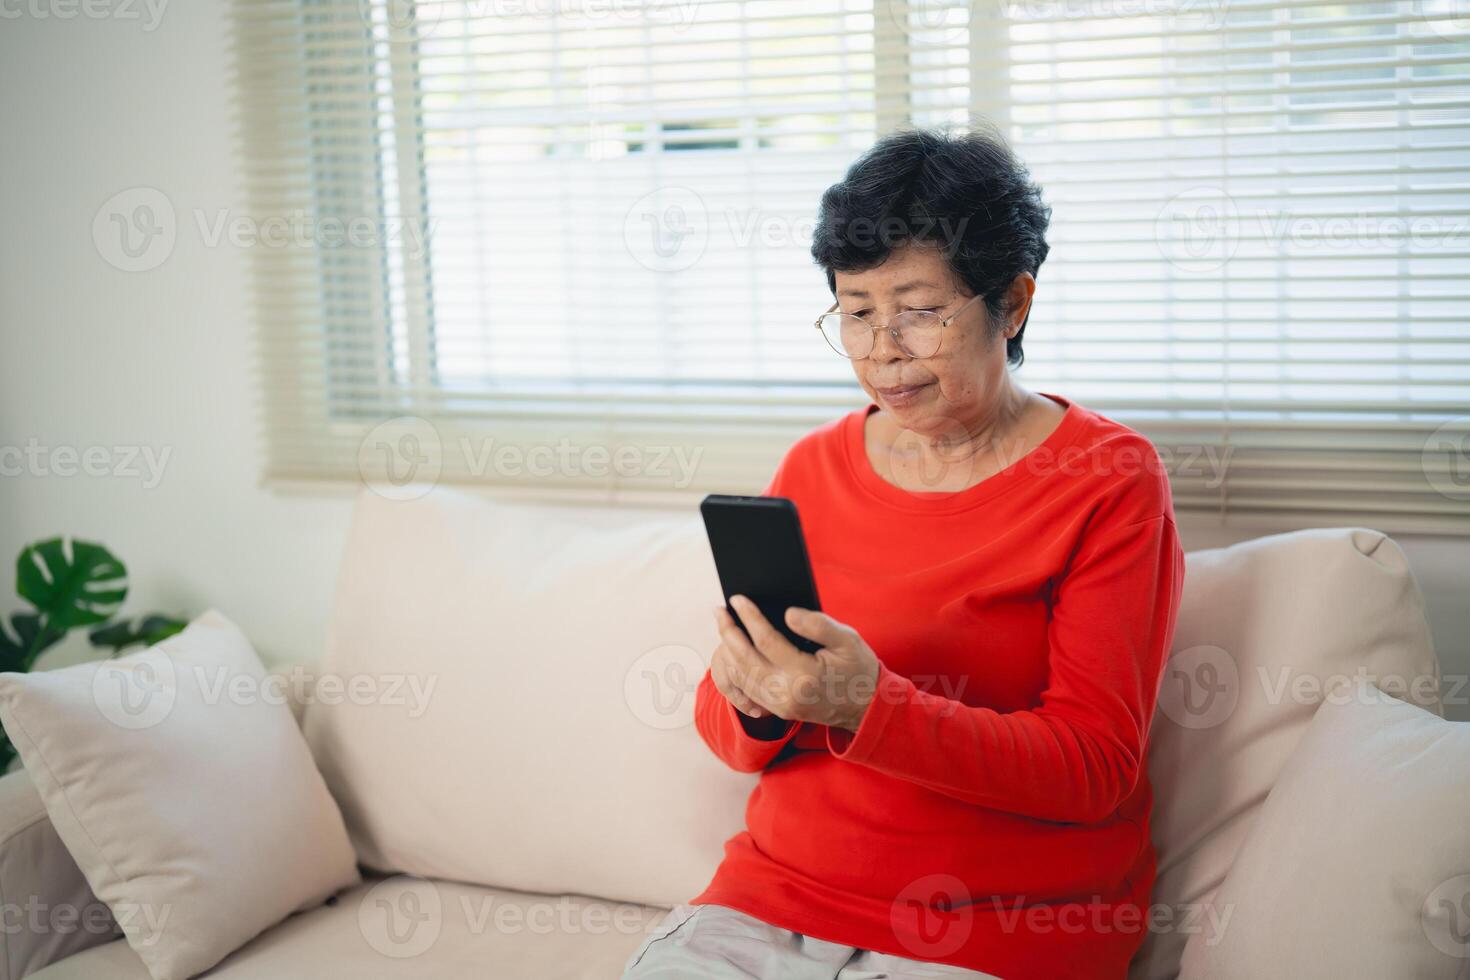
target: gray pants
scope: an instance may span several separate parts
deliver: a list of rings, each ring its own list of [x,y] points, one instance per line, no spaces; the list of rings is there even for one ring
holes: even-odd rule
[[[992,975],[946,965],[908,959],[821,940],[775,926],[731,908],[715,905],[684,904],[675,906],[627,961],[622,980],[889,980],[929,980],[933,978],[967,978],[971,980],[997,980]]]

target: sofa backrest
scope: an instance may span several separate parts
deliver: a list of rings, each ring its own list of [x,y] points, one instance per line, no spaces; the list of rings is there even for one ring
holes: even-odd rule
[[[675,905],[703,887],[721,858],[723,841],[740,830],[753,777],[728,771],[707,752],[692,725],[693,688],[717,640],[708,610],[722,600],[699,518],[631,513],[616,527],[558,506],[499,502],[439,488],[421,499],[395,503],[365,491],[358,500],[340,578],[323,672],[337,683],[361,676],[380,694],[391,684],[430,686],[424,705],[367,698],[310,698],[303,725],[365,864],[378,869],[550,893],[573,892],[658,905]],[[1217,887],[1265,795],[1332,681],[1361,671],[1391,692],[1436,710],[1438,673],[1418,592],[1400,549],[1382,534],[1359,528],[1291,533],[1188,556],[1183,602],[1151,737],[1149,770],[1155,787],[1154,835],[1160,868],[1153,902],[1162,911],[1134,968],[1134,979],[1173,976],[1191,923]]]
[[[364,491],[355,507],[318,686],[329,680],[358,685],[357,697],[311,698],[302,727],[343,813],[361,861],[371,868],[544,893],[574,893],[654,905],[674,905],[704,888],[720,859],[724,840],[738,832],[755,776],[731,772],[708,751],[693,728],[694,689],[718,640],[711,611],[722,597],[699,519],[642,516],[617,528],[599,527],[565,507],[491,501],[440,487],[421,499],[398,502]]]

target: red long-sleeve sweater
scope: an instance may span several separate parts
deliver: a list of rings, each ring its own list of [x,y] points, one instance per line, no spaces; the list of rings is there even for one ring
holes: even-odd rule
[[[1058,428],[1032,452],[967,490],[948,494],[913,493],[888,483],[872,468],[863,444],[869,405],[809,432],[787,452],[765,494],[791,498],[798,506],[824,611],[859,631],[881,662],[876,694],[856,732],[792,722],[774,739],[755,738],[706,673],[697,691],[697,729],[716,754],[735,770],[763,773],[747,804],[746,831],[730,839],[712,883],[691,902],[730,906],[787,929],[846,945],[981,970],[1011,980],[1121,977],[1144,936],[1154,865],[1148,825],[1151,797],[1143,757],[1179,598],[1183,569],[1166,476],[1153,447],[1138,433],[1054,395],[1066,410]]]

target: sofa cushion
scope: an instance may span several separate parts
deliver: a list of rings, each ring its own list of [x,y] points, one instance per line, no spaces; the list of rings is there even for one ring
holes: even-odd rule
[[[1241,977],[1396,977],[1450,980],[1470,973],[1470,723],[1453,723],[1379,692],[1370,682],[1347,683],[1327,696],[1274,787],[1212,902],[1217,919],[1227,924],[1218,937],[1191,936],[1186,946],[1182,974],[1192,980],[1229,980]]]
[[[328,648],[303,724],[314,753],[343,811],[360,858],[370,868],[554,894],[568,892],[669,907],[704,888],[721,858],[723,842],[742,828],[743,807],[756,777],[727,770],[708,750],[693,727],[694,689],[718,641],[710,610],[722,597],[698,515],[641,519],[612,530],[595,527],[564,507],[492,501],[439,487],[420,499],[394,502],[365,491],[357,502],[338,584]],[[325,697],[322,685],[329,680],[361,696]]]
[[[403,877],[367,881],[324,906],[292,917],[234,953],[208,974],[209,980],[319,980],[332,977],[355,978],[396,977],[405,980],[483,980],[487,978],[535,978],[539,980],[606,980],[620,975],[625,961],[664,916],[665,909],[613,904],[572,896],[545,896]],[[32,975],[31,980],[149,980],[144,964],[125,942],[118,941],[79,953]]]
[[[183,980],[205,970],[268,927],[360,880],[343,822],[288,708],[265,687],[266,671],[245,636],[223,616],[209,611],[157,646],[113,660],[29,674],[0,674],[0,717],[43,801],[56,832],[93,891],[108,907],[155,980]]]
[[[1224,549],[1189,553],[1173,652],[1166,665],[1149,750],[1149,773],[1156,793],[1152,824],[1158,867],[1148,938],[1132,969],[1133,980],[1174,977],[1186,939],[1219,927],[1208,917],[1209,904],[1265,799],[1333,681],[1361,675],[1393,693],[1437,712],[1439,674],[1420,595],[1401,549],[1383,534],[1361,528],[1306,531],[1261,538]]]

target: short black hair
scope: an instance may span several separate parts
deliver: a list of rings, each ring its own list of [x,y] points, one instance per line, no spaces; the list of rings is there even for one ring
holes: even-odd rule
[[[1029,172],[994,126],[982,123],[961,131],[934,129],[904,129],[882,137],[850,166],[843,180],[829,187],[821,198],[812,246],[813,259],[826,271],[829,288],[836,292],[835,273],[863,271],[881,265],[896,247],[919,243],[939,246],[957,277],[982,300],[997,328],[1004,313],[1005,294],[1019,273],[1037,274],[1050,249],[1045,238],[1051,214]],[[1007,361],[1014,366],[1022,363],[1025,322],[1007,345]]]

